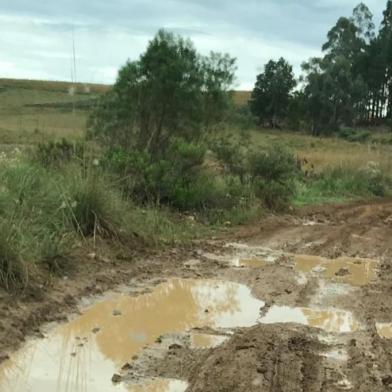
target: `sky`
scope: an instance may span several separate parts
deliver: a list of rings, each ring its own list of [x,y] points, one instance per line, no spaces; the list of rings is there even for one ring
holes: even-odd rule
[[[115,81],[118,69],[129,59],[136,60],[158,29],[165,28],[192,39],[197,49],[204,55],[212,51],[226,52],[237,58],[236,89],[252,89],[257,74],[261,72],[265,63],[283,56],[294,66],[295,72],[299,76],[301,63],[310,57],[317,56],[329,30],[340,16],[349,16],[359,0],[0,0],[0,77],[71,81],[73,42],[74,35],[76,59],[76,81],[91,83],[111,83]],[[367,4],[375,16],[375,24],[379,25],[387,0],[366,0]]]

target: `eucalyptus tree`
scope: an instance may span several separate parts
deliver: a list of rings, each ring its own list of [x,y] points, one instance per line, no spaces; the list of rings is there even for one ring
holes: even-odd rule
[[[271,60],[264,66],[264,72],[258,75],[256,83],[251,96],[250,105],[252,113],[258,118],[260,122],[267,121],[271,127],[276,127],[281,119],[284,118],[288,108],[291,94],[297,83],[295,79],[292,66],[282,57],[277,61]]]

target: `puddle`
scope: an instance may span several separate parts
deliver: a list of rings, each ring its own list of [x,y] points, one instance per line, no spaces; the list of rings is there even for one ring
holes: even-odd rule
[[[134,384],[129,386],[127,390],[129,392],[183,392],[188,388],[188,383],[178,380],[156,379],[146,381],[141,384]]]
[[[210,335],[206,334],[192,334],[191,337],[191,348],[200,349],[204,349],[213,348],[218,346],[225,342],[228,338],[227,336]]]
[[[114,386],[111,382],[111,376],[144,347],[153,344],[159,336],[171,333],[181,333],[196,327],[227,328],[254,326],[259,318],[259,311],[265,304],[252,296],[249,288],[243,285],[227,282],[174,279],[156,286],[151,292],[136,297],[120,294],[116,294],[90,307],[79,317],[51,332],[48,338],[41,340],[32,340],[0,366],[0,391],[28,392],[105,392],[111,390],[121,392],[130,390],[123,384]]]
[[[330,309],[328,310],[322,310],[306,308],[296,308],[273,306],[260,321],[262,324],[287,323],[296,323],[322,329],[330,333],[345,333],[354,332],[359,329],[359,324],[353,317],[352,313],[346,311]]]
[[[377,332],[380,337],[384,339],[392,339],[392,323],[377,323],[376,326]]]
[[[331,260],[319,256],[297,255],[295,258],[295,267],[298,272],[307,274],[312,273],[319,274],[325,278],[333,280],[342,283],[346,283],[355,286],[363,286],[371,282],[376,276],[376,271],[378,263],[376,260],[344,257]]]

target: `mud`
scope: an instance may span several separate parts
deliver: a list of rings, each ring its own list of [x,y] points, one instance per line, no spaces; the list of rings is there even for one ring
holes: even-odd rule
[[[0,366],[0,391],[12,390],[16,392],[31,391],[49,392],[56,389],[60,391],[78,390],[89,391],[109,390],[111,376],[131,358],[139,354],[143,347],[150,346],[155,342],[161,343],[161,336],[171,333],[183,333],[194,328],[208,327],[216,329],[245,327],[254,325],[258,320],[260,311],[264,306],[263,302],[252,297],[247,287],[236,283],[206,280],[190,280],[172,279],[151,288],[151,292],[132,296],[128,294],[113,294],[83,311],[82,315],[50,332],[47,338],[32,341]],[[208,335],[193,336],[193,344],[200,346],[208,346]],[[209,344],[214,346],[214,338]],[[61,358],[57,363],[53,358]]]
[[[33,291],[15,299],[1,293],[0,356],[4,361],[0,371],[0,391],[28,391],[16,387],[34,373],[38,376],[29,380],[46,380],[52,389],[45,389],[42,383],[32,391],[58,390],[67,383],[80,382],[85,392],[89,382],[95,382],[106,390],[147,391],[269,391],[273,392],[298,391],[392,391],[392,202],[382,201],[362,204],[305,209],[286,216],[268,216],[258,224],[234,229],[211,241],[195,243],[187,249],[175,249],[160,254],[136,255],[132,263],[124,263],[119,256],[107,263],[108,255],[100,255],[68,279],[46,283],[46,293]],[[28,333],[30,337],[20,351],[11,351]],[[98,295],[120,284],[121,288],[110,297]],[[59,321],[66,318],[69,322],[43,327],[45,321]],[[163,298],[171,298],[170,305]],[[50,360],[42,359],[49,353]]]

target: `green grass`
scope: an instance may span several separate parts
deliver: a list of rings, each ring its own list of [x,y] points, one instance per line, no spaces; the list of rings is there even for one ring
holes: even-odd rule
[[[113,244],[120,243],[125,247],[152,246],[182,242],[205,234],[212,229],[198,223],[157,208],[141,208],[124,198],[114,184],[112,178],[96,167],[84,168],[77,164],[71,163],[60,169],[47,169],[22,157],[18,159],[4,160],[0,165],[0,226],[2,234],[0,240],[0,286],[10,289],[23,287],[29,282],[28,277],[34,275],[34,271],[45,266],[54,272],[58,272],[68,268],[73,249],[80,241],[88,243],[97,237],[109,239]]]
[[[370,198],[391,196],[392,186],[392,181],[389,173],[385,173],[375,164],[362,168],[356,168],[338,167],[331,169],[326,169],[322,172],[305,179],[297,184],[297,193],[294,202],[297,205],[304,205],[334,203],[338,203]]]

